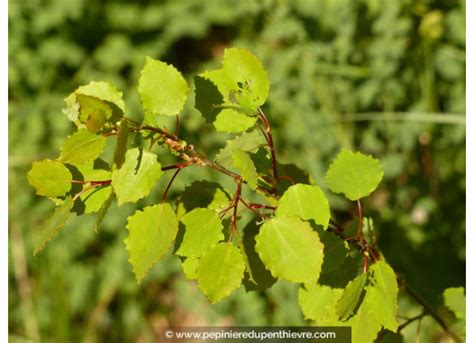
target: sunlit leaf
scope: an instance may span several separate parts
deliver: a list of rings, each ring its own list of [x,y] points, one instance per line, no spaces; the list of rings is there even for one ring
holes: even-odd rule
[[[245,152],[241,150],[237,150],[233,156],[234,166],[239,170],[242,177],[247,183],[250,188],[254,190],[256,189],[258,176],[254,165],[252,160],[249,155]]]
[[[29,183],[37,190],[37,194],[54,198],[65,195],[71,188],[72,176],[69,170],[61,162],[48,160],[34,161],[32,167],[27,176]]]
[[[68,137],[61,149],[60,161],[76,165],[81,165],[94,160],[99,157],[103,150],[105,145],[105,137],[92,133],[87,130],[80,130]]]
[[[245,264],[243,257],[239,249],[230,243],[219,243],[205,253],[201,258],[198,268],[198,277],[199,287],[212,303],[216,303],[232,293],[236,289],[240,286],[244,274]]]
[[[296,184],[287,189],[279,201],[277,209],[275,213],[279,216],[285,215],[290,216],[294,215],[306,220],[313,219],[318,224],[323,226],[323,228],[327,228],[330,216],[329,203],[323,191],[317,186],[300,184]]]
[[[271,272],[274,277],[284,280],[295,282],[315,283],[318,280],[323,261],[323,246],[319,239],[318,234],[312,230],[310,224],[295,217],[289,217],[284,216],[273,218],[262,225],[260,232],[256,237],[256,250],[265,265]]]
[[[398,302],[398,287],[395,273],[387,263],[383,261],[379,261],[370,266],[369,272],[374,274],[369,278],[370,282],[366,289],[366,294],[365,301],[369,303],[371,311],[378,322],[387,329],[397,333],[398,326],[397,318]]]
[[[334,193],[342,193],[350,200],[357,200],[367,196],[375,190],[382,179],[383,175],[383,171],[379,161],[369,155],[365,155],[359,152],[355,153],[347,150],[343,150],[332,163],[327,172],[326,177],[326,184]]]
[[[159,205],[149,206],[140,211],[136,211],[133,215],[128,218],[127,228],[130,233],[124,241],[129,254],[129,261],[133,268],[137,281],[140,282],[148,271],[170,248],[176,236],[178,229],[177,217],[169,204],[164,203]]]
[[[182,75],[176,68],[161,61],[147,57],[145,65],[141,72],[141,76],[139,80],[138,90],[144,111],[147,117],[151,117],[158,115],[178,115],[182,110],[187,98],[188,86]]]
[[[177,255],[192,257],[199,257],[215,244],[223,239],[224,235],[222,231],[223,227],[217,212],[213,210],[205,208],[197,208],[182,217],[181,220],[185,227],[185,231],[183,240],[179,248],[176,252]]]
[[[137,147],[126,152],[125,161],[121,168],[112,172],[112,186],[117,197],[119,206],[127,202],[133,202],[147,196],[158,179],[162,174],[160,163],[157,160],[157,156],[153,153],[146,151],[141,152]]]
[[[315,284],[309,284],[299,289],[298,298],[298,302],[303,312],[305,319],[315,320],[317,324],[322,326],[334,322],[338,320],[335,307],[337,302],[342,294],[343,290],[338,288],[332,288],[327,286]]]

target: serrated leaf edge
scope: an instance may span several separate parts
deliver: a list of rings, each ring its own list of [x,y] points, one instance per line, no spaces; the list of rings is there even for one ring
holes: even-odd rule
[[[125,249],[128,253],[128,257],[127,261],[132,267],[133,272],[137,281],[137,283],[139,283],[143,280],[150,270],[150,269],[156,265],[156,264],[170,249],[174,240],[172,241],[171,241],[170,245],[166,251],[162,254],[157,257],[144,272],[142,277],[139,279],[137,274],[135,268],[134,264],[131,261],[131,259],[129,247],[127,243],[127,239],[129,238],[130,234],[129,222],[131,217],[132,217],[138,212],[144,212],[144,210],[148,207],[155,207],[163,205],[164,204],[158,204],[154,205],[148,206],[140,210],[135,211],[134,213],[127,218],[127,223],[126,228],[129,233],[126,238],[125,237],[123,241],[125,244]]]
[[[237,286],[233,289],[232,289],[228,292],[224,293],[224,295],[220,298],[216,300],[213,300],[209,299],[208,295],[203,292],[212,304],[215,304],[227,297],[235,291],[242,285],[242,281],[244,277],[245,271],[245,261],[241,251],[240,252],[240,248],[236,247],[242,259],[243,264],[242,275]],[[215,244],[204,253],[199,259],[199,263],[197,269],[197,274],[199,274],[199,270],[201,265],[202,258],[204,258],[207,253],[218,244],[227,244],[231,245],[235,247],[232,243],[226,243],[220,242]],[[197,280],[199,287],[199,288],[202,292],[201,283],[198,276]]]
[[[384,175],[384,171],[380,164],[380,161],[376,158],[374,157],[370,154],[365,154],[359,151],[354,152],[348,149],[342,149],[336,157],[330,164],[327,170],[324,180],[326,185],[333,193],[338,194],[342,194],[348,199],[352,201],[355,201],[368,196],[376,190],[382,180]],[[377,185],[372,189],[368,195],[355,199],[348,198],[344,192],[342,191],[335,192],[328,184],[327,180],[327,176],[329,171],[333,166],[337,160],[340,154],[345,151],[366,157],[367,157],[378,162],[380,168],[379,168],[381,173],[380,176],[380,180],[378,180]]]
[[[318,279],[312,280],[307,280],[295,281],[286,279],[276,275],[273,271],[268,268],[264,261],[264,259],[261,254],[258,248],[260,245],[260,240],[257,240],[258,234],[255,237],[255,250],[260,258],[265,268],[266,269],[270,272],[273,277],[278,280],[283,280],[294,283],[310,283],[318,281],[316,280]],[[320,239],[318,234],[315,231],[311,230],[311,234],[314,234],[317,239],[321,245],[322,247],[321,253],[322,257],[322,262],[317,273],[313,273],[318,275],[318,278],[321,274],[322,268],[324,261],[324,246]],[[281,216],[280,218],[286,217],[291,218],[296,218],[309,225],[311,225],[309,223],[296,216]]]

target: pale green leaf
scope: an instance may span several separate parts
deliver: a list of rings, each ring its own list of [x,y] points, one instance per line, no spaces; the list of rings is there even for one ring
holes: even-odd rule
[[[77,127],[81,127],[80,128],[85,126],[84,124],[80,122],[79,118],[80,112],[80,106],[76,99],[75,93],[71,93],[65,98],[64,99],[66,106],[62,111],[67,117],[70,121],[74,123]]]
[[[239,249],[230,243],[219,243],[206,252],[201,258],[198,268],[198,277],[199,287],[212,303],[216,303],[229,295],[240,286],[244,274],[245,264],[243,257]]]
[[[329,223],[330,213],[328,200],[322,190],[317,186],[300,184],[296,184],[287,189],[279,201],[277,209],[275,213],[278,217],[283,215],[292,216],[297,216],[305,220],[313,219],[317,224],[321,225],[326,229]]]
[[[71,188],[72,176],[69,170],[61,162],[48,160],[43,160],[34,162],[30,171],[28,172],[27,177],[29,182],[36,190],[38,195],[48,196],[53,198],[65,195]]]
[[[347,321],[341,323],[341,326],[351,326],[352,336],[352,343],[363,343],[374,342],[381,327],[377,320],[370,311],[371,308],[369,307],[368,303],[364,301],[359,308],[356,315],[351,318]],[[384,306],[383,303],[378,306]]]
[[[375,342],[376,339],[381,328],[381,326],[371,312],[367,302],[363,301],[357,310],[356,314],[352,316],[349,320],[345,321],[339,321],[327,322],[323,325],[328,326],[351,326],[351,343],[364,343]]]
[[[177,255],[189,257],[199,257],[211,247],[224,238],[224,235],[222,231],[223,227],[217,212],[213,210],[205,208],[196,208],[182,217],[181,221],[185,226],[185,231],[182,243],[176,253]]]
[[[246,260],[246,269],[247,273],[244,281],[244,285],[247,291],[262,291],[269,288],[277,281],[266,268],[255,249],[255,236],[259,233],[260,227],[257,223],[255,218],[250,220],[243,230],[241,250]]]
[[[68,137],[61,149],[60,161],[76,165],[81,165],[94,160],[99,157],[103,150],[105,145],[105,137],[92,133],[87,130],[82,129]]]
[[[256,237],[256,250],[264,264],[271,272],[274,277],[284,280],[295,282],[315,283],[318,279],[323,261],[323,246],[319,239],[318,234],[312,230],[310,224],[299,219],[300,218],[284,216],[273,218],[262,225],[260,232]]]
[[[232,109],[223,109],[217,116],[216,120],[213,123],[217,131],[232,133],[237,132],[241,132],[246,130],[254,126],[257,120],[257,117],[250,117],[242,113]]]
[[[370,283],[366,288],[366,293],[365,300],[370,306],[371,311],[378,322],[387,329],[397,333],[398,326],[397,318],[398,300],[398,288],[395,274],[391,267],[384,261],[378,261],[370,266],[369,273],[373,273],[370,279]]]
[[[316,321],[317,325],[322,326],[333,323],[338,320],[335,308],[337,302],[341,296],[343,291],[342,289],[328,287],[323,285],[313,284],[309,284],[299,289],[298,296],[298,302],[303,312],[305,319],[308,319]]]
[[[157,156],[153,153],[146,151],[142,151],[141,156],[138,147],[127,151],[124,163],[120,169],[113,171],[112,176],[112,186],[117,197],[119,206],[127,202],[134,202],[148,195],[155,183],[162,174],[160,163],[157,160]]]
[[[140,282],[148,271],[170,248],[178,232],[178,224],[176,216],[169,204],[164,203],[152,206],[145,207],[142,211],[138,210],[131,216],[128,219],[127,227],[129,234],[124,241],[129,254],[129,261],[133,268],[137,281]]]
[[[187,257],[182,263],[182,267],[186,277],[189,280],[197,280],[198,276],[197,273],[197,269],[200,261],[199,258],[191,257]]]
[[[446,306],[455,314],[458,319],[464,319],[466,316],[466,297],[464,293],[464,287],[458,287],[456,288],[447,288],[443,293],[444,301]]]
[[[365,286],[367,282],[367,273],[363,273],[350,282],[345,288],[343,293],[336,306],[336,312],[340,320],[345,321],[355,313],[362,297]]]
[[[252,160],[249,155],[249,154],[241,150],[238,150],[234,153],[233,158],[234,166],[239,170],[242,177],[247,183],[250,188],[254,190],[256,189],[258,176],[254,165]]]
[[[269,92],[270,83],[267,73],[258,59],[246,49],[236,48],[227,48],[224,53],[223,61],[223,65],[221,69],[206,72],[201,75],[212,81],[217,87],[224,98],[225,104],[236,104],[243,108],[253,110],[264,104]]]
[[[347,150],[342,150],[328,169],[326,176],[326,185],[335,193],[342,193],[350,200],[357,200],[367,196],[375,190],[381,181],[384,174],[380,162],[369,155],[365,155],[359,152],[355,153]]]
[[[259,148],[265,144],[265,141],[261,133],[255,130],[249,132],[245,132],[231,140],[227,141],[227,142],[224,148],[220,150],[216,157],[216,162],[227,168],[231,168],[233,166],[233,162],[232,157],[236,151],[240,150],[251,153],[255,153]]]
[[[123,94],[112,84],[108,82],[102,81],[97,82],[92,80],[89,84],[81,86],[74,92],[77,94],[84,95],[96,98],[100,100],[108,102],[113,104],[119,108],[123,112],[125,112],[125,104],[123,100]]]
[[[182,75],[176,68],[161,61],[147,57],[145,65],[141,72],[141,76],[139,80],[138,90],[145,115],[154,119],[155,115],[178,115],[182,110],[187,98],[188,86]]]
[[[34,256],[41,251],[47,243],[49,241],[55,237],[64,226],[69,216],[74,203],[71,197],[68,197],[62,204],[56,208],[54,213],[52,217],[46,221],[39,236],[38,242],[35,247],[34,252]]]

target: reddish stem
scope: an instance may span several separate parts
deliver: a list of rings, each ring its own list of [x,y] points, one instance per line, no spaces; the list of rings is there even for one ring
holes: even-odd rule
[[[260,108],[258,108],[259,114],[258,116],[260,120],[263,124],[265,129],[265,137],[267,141],[270,151],[271,156],[272,168],[274,180],[274,185],[275,187],[278,183],[279,179],[278,177],[277,166],[277,162],[274,143],[273,140],[272,131],[270,123],[264,113]]]
[[[73,180],[71,182],[73,183],[80,184],[84,184],[101,185],[106,185],[111,184],[112,180],[108,179],[110,180],[92,181]]]
[[[265,218],[269,218],[268,216],[264,214],[259,211],[258,212],[254,206],[253,208],[251,204],[249,204],[241,198],[240,197],[240,202],[249,209],[253,212],[260,216],[260,217]]]

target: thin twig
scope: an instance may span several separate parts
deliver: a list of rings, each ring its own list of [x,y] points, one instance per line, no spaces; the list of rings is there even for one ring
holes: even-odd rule
[[[183,168],[181,168],[176,169],[176,170],[168,183],[166,188],[163,194],[161,201],[162,203],[165,202],[168,192],[173,182],[179,173],[182,169]]]
[[[276,186],[277,185],[279,181],[277,169],[277,161],[273,139],[272,131],[270,123],[261,108],[258,108],[259,114],[258,118],[261,120],[265,128],[266,134],[268,139],[268,143],[270,151],[271,156],[272,168],[274,180],[274,186]]]
[[[425,310],[423,312],[416,316],[412,318],[407,319],[406,322],[405,322],[398,327],[398,331],[397,332],[399,333],[407,326],[413,322],[420,319],[428,314],[427,313]]]

